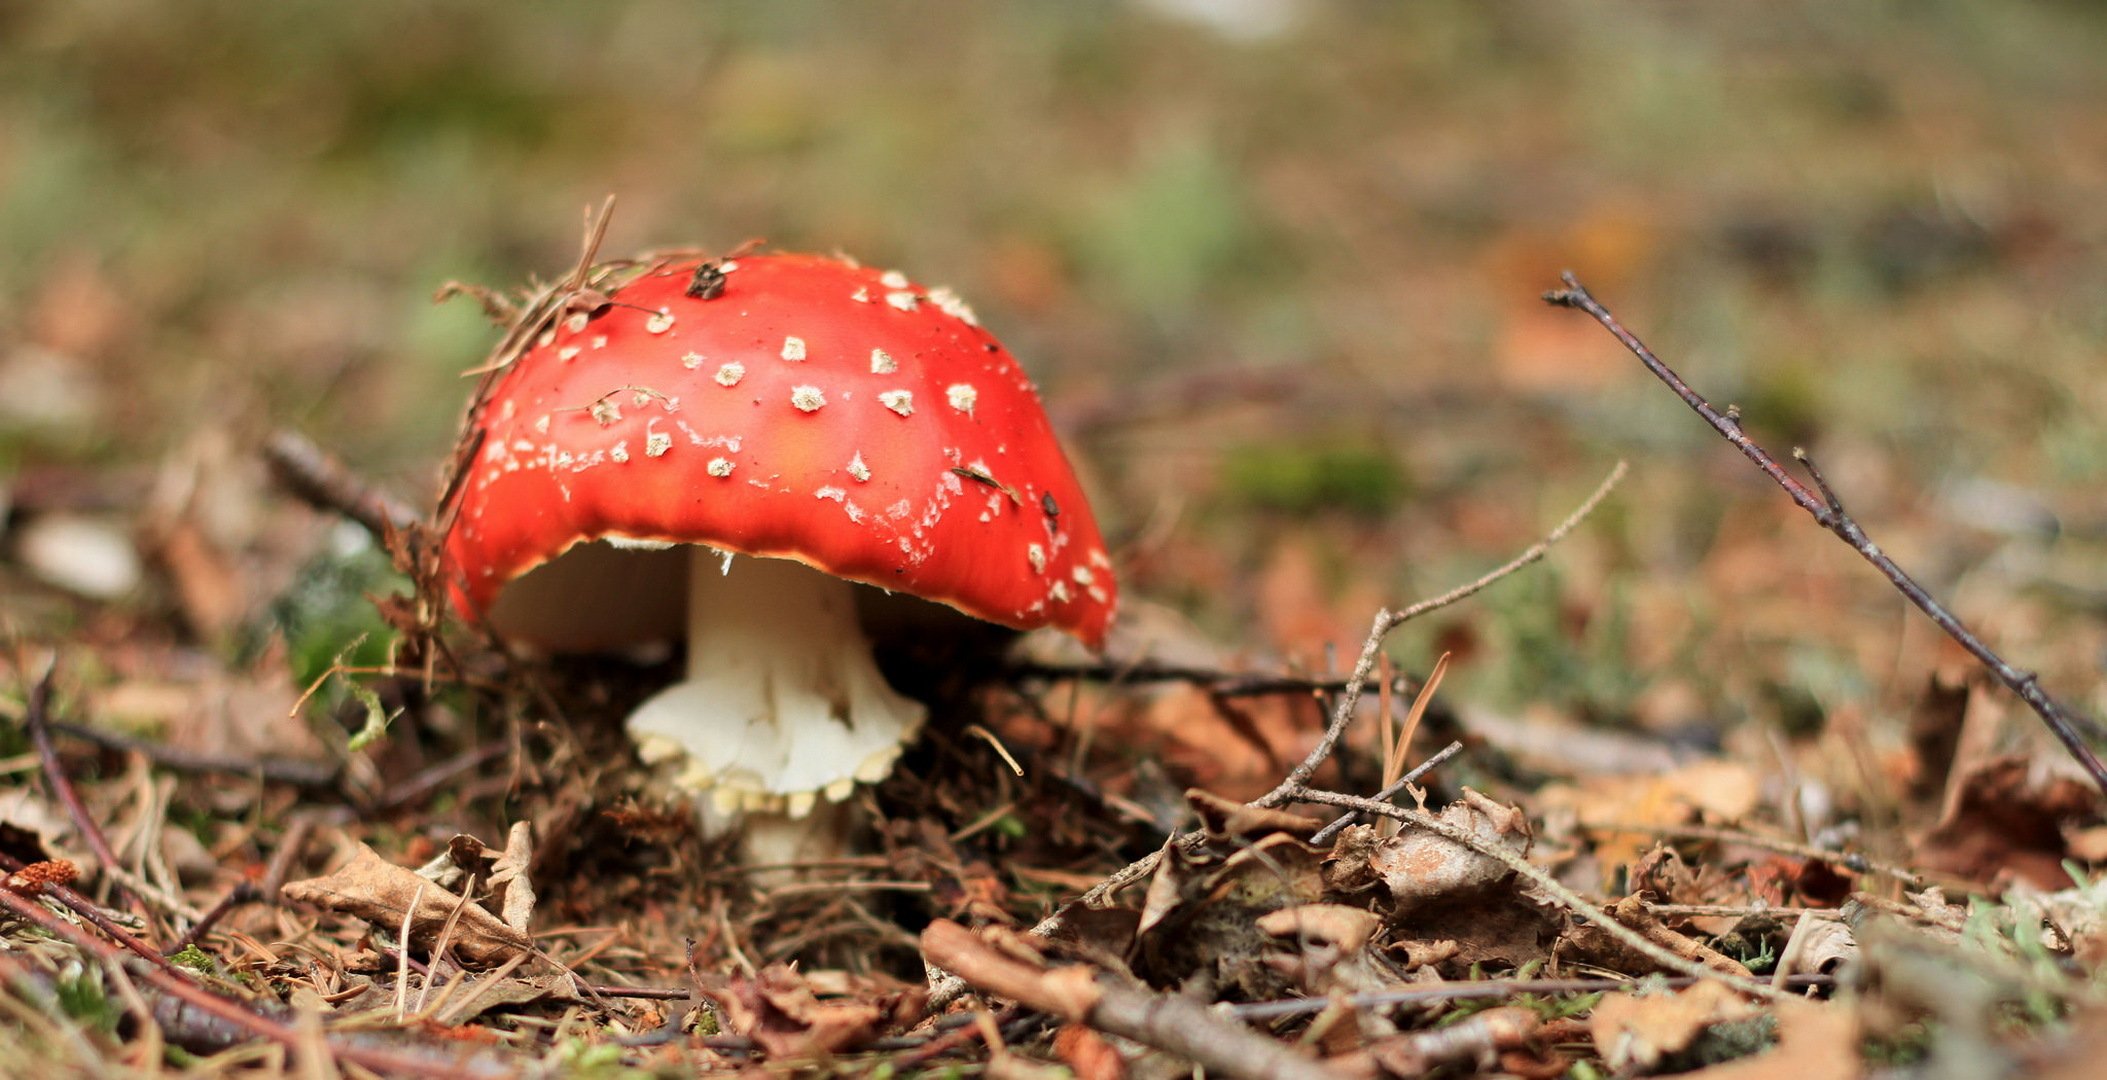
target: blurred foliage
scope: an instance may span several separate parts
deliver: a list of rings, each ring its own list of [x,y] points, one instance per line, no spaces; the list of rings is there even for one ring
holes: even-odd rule
[[[336,666],[369,667],[387,662],[392,656],[394,633],[381,619],[370,598],[409,592],[408,581],[395,572],[386,554],[373,547],[360,546],[321,554],[303,567],[291,586],[272,603],[266,619],[253,626],[252,647],[260,647],[273,636],[281,636],[287,648],[287,663],[295,684],[303,688],[318,682]]]
[[[1231,500],[1246,507],[1300,514],[1326,510],[1340,510],[1376,518],[1399,509],[1410,485],[1397,460],[1380,446],[1304,444],[1279,439],[1267,444],[1229,447],[1224,456],[1224,486]]]

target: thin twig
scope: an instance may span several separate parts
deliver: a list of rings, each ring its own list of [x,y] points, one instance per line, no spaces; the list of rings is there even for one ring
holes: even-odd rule
[[[160,743],[82,725],[57,722],[49,725],[54,732],[112,751],[139,754],[153,764],[176,772],[213,773],[250,777],[309,788],[332,789],[336,787],[342,771],[337,765],[284,758],[248,758],[203,754]]]
[[[1317,997],[1223,1005],[1224,1010],[1247,1021],[1262,1021],[1315,1013],[1344,1004],[1357,1009],[1375,1009],[1405,1005],[1420,1005],[1465,1000],[1547,994],[1616,993],[1654,987],[1681,989],[1700,981],[1685,975],[1643,980],[1591,979],[1548,979],[1457,982],[1415,989],[1364,992],[1340,997]],[[1832,975],[1804,974],[1787,977],[1786,986],[1792,989],[1835,986],[1835,979]]]
[[[1302,790],[1296,795],[1298,801],[1318,802],[1391,817],[1409,826],[1423,829],[1505,865],[1545,894],[1627,946],[1662,967],[1682,975],[1718,981],[1738,991],[1765,998],[1777,998],[1778,992],[1768,985],[1720,972],[1678,955],[1619,922],[1600,907],[1580,896],[1512,849],[1427,812],[1337,792]]]
[[[29,691],[24,714],[24,724],[37,751],[44,775],[54,794],[66,808],[81,836],[102,866],[111,870],[108,883],[114,895],[128,906],[139,906],[130,891],[117,881],[114,872],[120,863],[101,829],[80,798],[64,768],[51,735],[49,709],[58,664],[53,660]]]
[[[1235,672],[1188,665],[1167,664],[1152,660],[1139,661],[1109,659],[1080,663],[1021,661],[1008,664],[1003,671],[1011,679],[1082,679],[1119,686],[1179,681],[1203,687],[1210,696],[1231,698],[1343,692],[1350,680],[1343,678],[1319,678],[1293,675]],[[1418,684],[1402,674],[1391,681],[1392,690],[1400,694],[1413,692]]]
[[[198,942],[223,918],[237,907],[260,899],[262,894],[255,884],[245,881],[238,884],[209,909],[175,942],[169,951],[177,953]]]
[[[124,948],[150,963],[172,971],[177,969],[158,950],[118,924],[90,898],[65,885],[47,883],[39,886],[43,894],[55,900]],[[24,863],[0,852],[0,870],[12,874],[23,869]],[[0,884],[0,892],[6,887]]]
[[[1509,562],[1471,582],[1403,609],[1378,611],[1368,637],[1336,707],[1330,725],[1318,746],[1272,791],[1252,802],[1253,807],[1274,807],[1290,801],[1294,792],[1302,788],[1332,751],[1356,713],[1359,700],[1376,665],[1383,642],[1392,631],[1409,620],[1460,601],[1543,558],[1550,548],[1574,530],[1607,496],[1628,472],[1627,463],[1620,460],[1592,494],[1551,532]]]
[[[2107,792],[2107,766],[2078,733],[2079,724],[2096,727],[2091,720],[2061,705],[2040,687],[2037,674],[2018,669],[1988,646],[1869,539],[1801,449],[1793,452],[1815,479],[1815,490],[1799,482],[1770,454],[1744,433],[1737,410],[1717,411],[1597,301],[1570,271],[1562,275],[1566,288],[1544,294],[1547,302],[1584,311],[1611,333],[1659,379],[1772,480],[1823,528],[1838,537],[1874,566],[1899,592],[1980,662],[2009,689],[2029,705],[2103,792]]]
[[[1377,793],[1374,800],[1387,802],[1432,770],[1445,762],[1463,749],[1461,741],[1453,741],[1439,751]],[[1348,811],[1310,836],[1309,843],[1315,846],[1323,846],[1360,816],[1358,811]]]
[[[1323,739],[1282,785],[1248,805],[1264,808],[1287,803],[1330,754],[1356,713],[1358,701],[1376,664],[1376,658],[1387,635],[1405,621],[1459,601],[1544,557],[1549,548],[1577,527],[1609,494],[1629,470],[1621,460],[1588,498],[1545,537],[1499,568],[1463,586],[1396,611],[1378,611],[1352,675],[1346,680]],[[1031,935],[1048,937],[1060,930],[1071,912],[1095,907],[1114,894],[1152,875],[1166,850],[1194,853],[1205,841],[1204,833],[1194,832],[1172,838],[1165,846],[1122,868],[1030,928]],[[944,1008],[965,990],[965,982],[937,967],[930,971],[929,1009]]]
[[[142,965],[126,969],[154,990],[180,1001],[180,1009],[192,1009],[249,1037],[262,1037],[298,1051],[303,1045],[302,1038],[292,1025],[208,990],[181,970]],[[345,1039],[330,1039],[326,1045],[335,1057],[387,1075],[410,1075],[457,1078],[511,1077],[516,1071],[474,1051],[458,1055],[451,1047],[420,1053],[412,1050],[348,1045]],[[126,965],[126,957],[118,948],[84,932],[50,912],[28,896],[0,886],[0,907],[109,966]],[[169,1021],[157,1007],[156,1018],[165,1025]]]

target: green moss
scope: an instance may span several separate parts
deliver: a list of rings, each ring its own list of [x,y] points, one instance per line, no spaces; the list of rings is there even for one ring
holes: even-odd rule
[[[1375,517],[1388,514],[1402,504],[1410,489],[1407,475],[1395,457],[1380,447],[1365,445],[1298,445],[1286,442],[1271,442],[1261,445],[1247,445],[1228,451],[1223,464],[1224,489],[1230,500],[1242,507],[1298,514],[1334,510]]]

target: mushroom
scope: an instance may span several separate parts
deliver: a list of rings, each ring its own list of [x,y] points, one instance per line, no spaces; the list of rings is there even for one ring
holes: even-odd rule
[[[767,253],[718,262],[650,265],[588,312],[571,308],[502,371],[468,419],[481,441],[462,478],[445,551],[455,607],[510,639],[557,651],[605,650],[686,634],[686,678],[648,698],[626,721],[643,759],[667,765],[715,823],[745,815],[754,853],[793,854],[816,827],[784,826],[773,841],[757,834],[847,798],[856,785],[884,778],[926,711],[887,685],[856,618],[855,582],[925,599],[1009,628],[1059,627],[1094,648],[1102,643],[1117,597],[1110,563],[1088,505],[1030,383],[1007,352],[952,293],[832,257]]]

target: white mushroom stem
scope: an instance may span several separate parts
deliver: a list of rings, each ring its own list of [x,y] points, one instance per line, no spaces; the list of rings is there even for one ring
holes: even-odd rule
[[[821,803],[845,800],[857,783],[881,780],[924,719],[924,707],[895,693],[877,670],[856,619],[854,585],[786,558],[729,558],[708,548],[695,547],[690,566],[687,678],[645,701],[627,720],[645,761],[674,763],[680,786],[707,795],[718,826],[746,816],[750,855],[767,862],[814,855],[831,843],[814,835],[827,829],[803,823]]]

